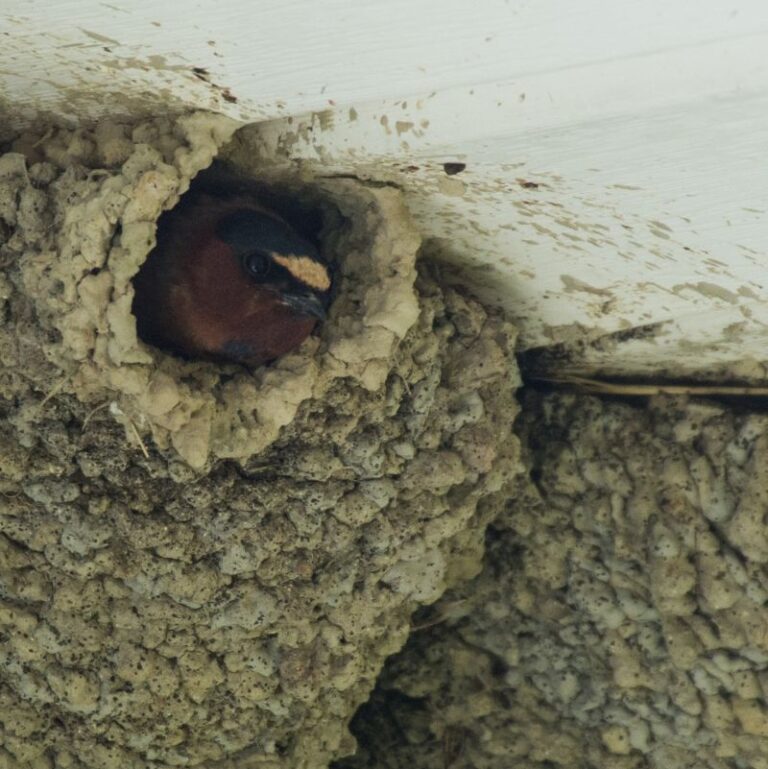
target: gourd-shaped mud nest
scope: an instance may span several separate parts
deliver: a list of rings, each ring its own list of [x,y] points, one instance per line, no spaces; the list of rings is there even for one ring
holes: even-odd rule
[[[157,220],[215,159],[254,179],[262,173],[248,131],[210,114],[22,135],[0,157],[0,494],[0,659],[0,766],[37,767],[321,767],[355,749],[346,724],[370,691],[386,657],[404,645],[413,611],[479,570],[485,524],[496,514],[519,467],[518,444],[511,431],[516,411],[515,329],[464,294],[442,286],[430,264],[416,264],[420,243],[397,189],[342,179],[303,178],[300,190],[283,179],[282,188],[319,212],[318,238],[341,278],[328,321],[293,352],[259,369],[178,359],[142,343],[136,336],[132,280],[154,245]]]

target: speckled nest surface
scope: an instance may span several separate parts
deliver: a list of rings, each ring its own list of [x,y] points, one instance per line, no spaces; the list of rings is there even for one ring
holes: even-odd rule
[[[182,118],[20,136],[0,163],[0,766],[24,768],[320,767],[355,748],[346,723],[371,689],[386,656],[398,650],[409,634],[411,612],[479,569],[485,524],[498,514],[520,465],[512,424],[517,409],[513,327],[468,298],[442,287],[428,268],[416,275],[418,240],[397,190],[345,180],[309,180],[311,188],[339,213],[322,235],[325,249],[340,265],[344,283],[327,325],[296,352],[259,371],[180,361],[144,346],[136,337],[130,282],[154,242],[155,222],[233,137],[234,123],[200,113]]]
[[[338,769],[418,767],[422,769],[765,769],[768,765],[768,538],[764,519],[768,505],[768,415],[739,412],[718,404],[663,397],[644,408],[584,396],[528,394],[520,421],[535,484],[520,492],[489,532],[485,567],[475,580],[448,594],[420,620],[424,629],[413,634],[404,651],[387,663],[377,692],[357,717],[353,729],[365,748],[359,756],[339,764]]]

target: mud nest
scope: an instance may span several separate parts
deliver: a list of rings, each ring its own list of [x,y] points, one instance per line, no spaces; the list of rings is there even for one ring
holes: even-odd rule
[[[154,243],[156,220],[213,160],[236,163],[249,175],[247,140],[222,118],[197,114],[186,118],[21,135],[0,159],[0,564],[3,587],[0,602],[0,765],[22,768],[321,767],[355,749],[346,724],[368,695],[386,657],[400,648],[408,636],[412,612],[479,570],[486,524],[499,513],[520,465],[512,424],[517,411],[513,327],[469,298],[445,287],[429,265],[415,266],[420,243],[397,190],[345,180],[302,179],[302,190],[330,212],[320,234],[324,250],[339,266],[343,282],[328,323],[296,352],[259,371],[178,360],[146,346],[136,338],[131,281]]]
[[[768,765],[768,588],[765,575],[768,552],[765,521],[768,456],[768,415],[685,398],[663,397],[635,405],[575,395],[527,393],[519,426],[534,482],[519,492],[489,530],[482,574],[421,611],[406,648],[386,664],[375,693],[352,723],[361,746],[358,756],[339,763],[336,769],[509,769],[765,769]]]

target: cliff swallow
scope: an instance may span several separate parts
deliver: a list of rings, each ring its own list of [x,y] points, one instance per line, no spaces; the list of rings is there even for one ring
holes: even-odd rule
[[[145,342],[185,358],[240,362],[252,365],[264,364],[298,347],[326,315],[332,288],[332,270],[313,243],[298,233],[281,216],[247,195],[219,196],[204,192],[188,192],[176,207],[162,216],[158,224],[157,243],[133,281],[135,292],[133,307],[139,337]]]

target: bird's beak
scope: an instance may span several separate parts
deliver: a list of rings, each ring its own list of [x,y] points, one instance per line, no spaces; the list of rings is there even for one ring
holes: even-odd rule
[[[300,314],[324,320],[326,317],[326,312],[320,299],[314,294],[297,295],[285,294],[281,298],[284,303]]]

